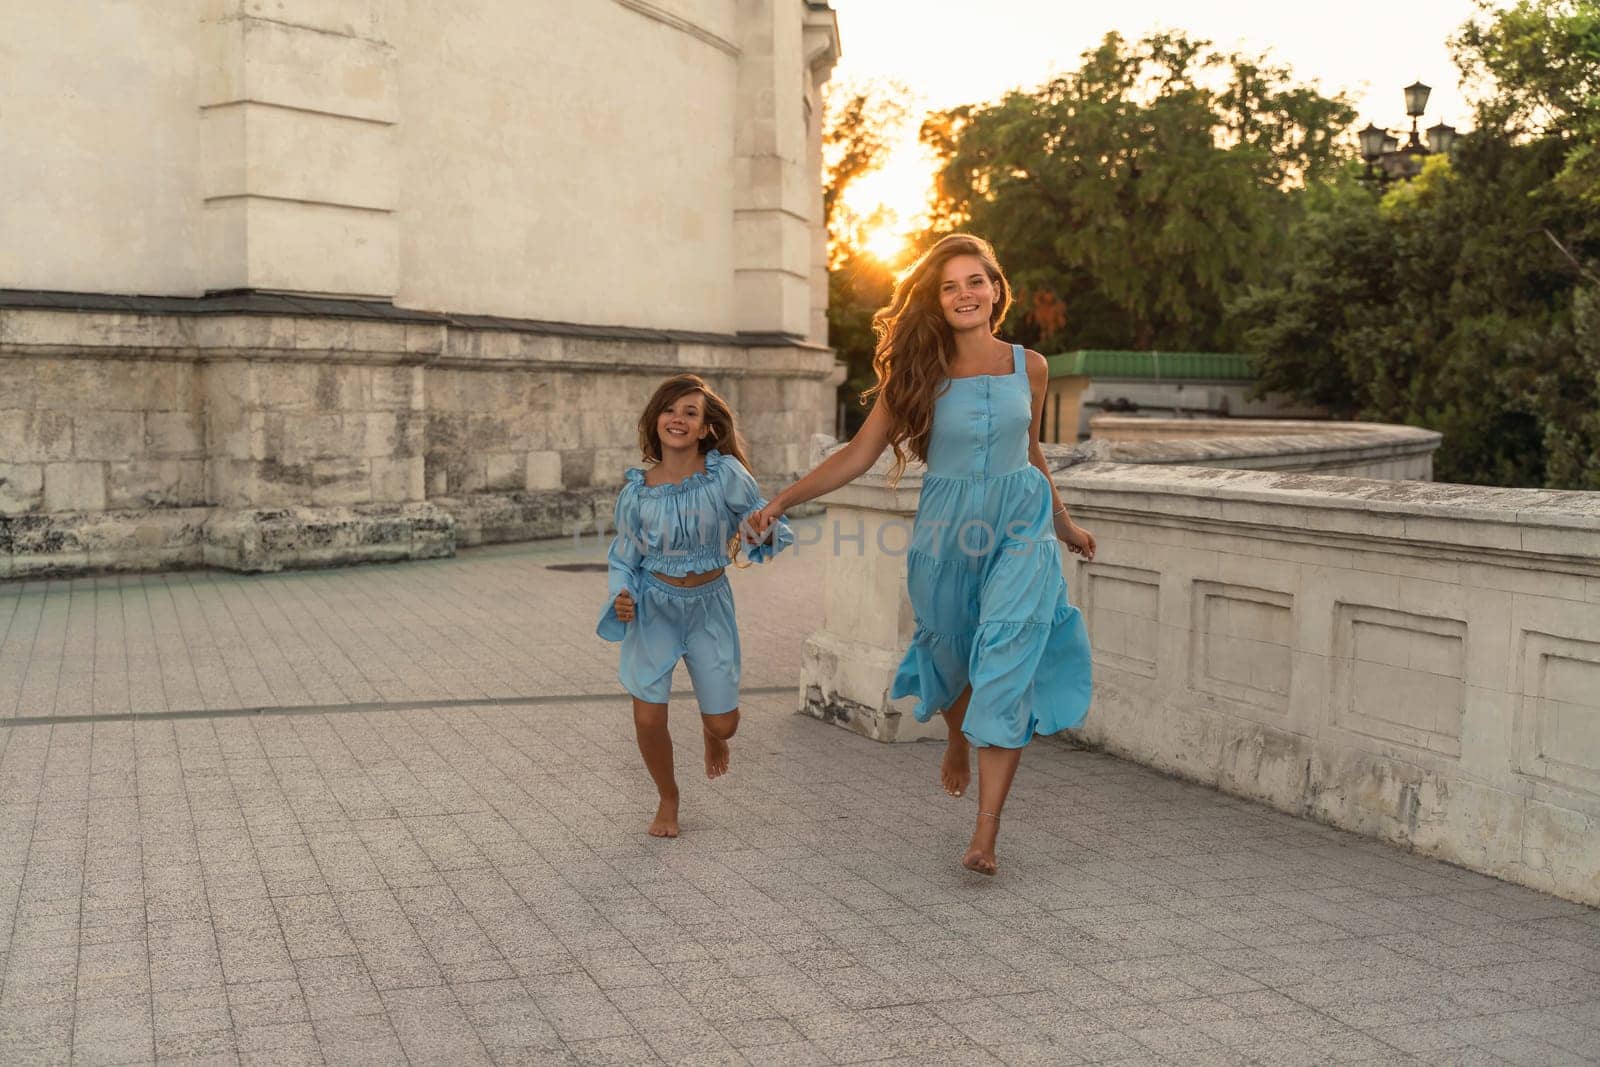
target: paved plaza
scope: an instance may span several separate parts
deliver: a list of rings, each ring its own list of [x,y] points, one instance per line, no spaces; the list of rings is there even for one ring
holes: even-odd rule
[[[616,650],[591,634],[606,583],[594,543],[483,548],[443,561],[249,577],[209,572],[0,584],[0,1063],[903,1063],[1018,1064],[1600,1063],[1600,913],[1294,818],[1054,740],[1029,748],[1007,810],[996,879],[957,868],[975,807],[938,789],[939,744],[882,745],[793,714],[801,641],[818,624],[821,549],[733,575],[743,632],[747,700],[729,777],[705,781],[692,700],[675,707],[685,835],[663,842],[642,833],[655,804],[614,679]]]

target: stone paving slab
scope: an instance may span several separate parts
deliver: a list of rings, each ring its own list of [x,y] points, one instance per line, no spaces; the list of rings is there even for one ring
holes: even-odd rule
[[[207,571],[0,583],[0,719],[362,703],[404,703],[616,692],[616,648],[593,636],[605,592],[604,545],[589,539],[475,550],[447,560],[249,576]],[[783,562],[735,572],[747,688],[797,685],[800,646],[818,621],[810,602],[821,577],[822,549],[810,548]]]
[[[199,574],[0,588],[0,657],[35,684],[0,731],[0,1063],[1184,1063],[1600,1063],[1600,913],[1050,741],[1029,748],[1007,811],[999,877],[987,880],[955,866],[976,809],[937,789],[940,744],[881,745],[792,713],[792,695],[751,695],[728,778],[703,779],[692,705],[674,709],[686,833],[668,842],[641,833],[655,803],[613,682],[614,651],[589,637],[598,574],[545,569],[581,558],[548,546],[469,553],[449,562],[253,578]],[[736,575],[748,669],[770,685],[792,682],[818,560]],[[218,715],[133,721],[135,667],[153,661],[165,710],[193,709],[196,691]],[[507,696],[543,695],[538,704],[405,705],[489,693],[492,678]],[[265,698],[326,709],[240,716]],[[172,589],[170,615],[121,614]]]

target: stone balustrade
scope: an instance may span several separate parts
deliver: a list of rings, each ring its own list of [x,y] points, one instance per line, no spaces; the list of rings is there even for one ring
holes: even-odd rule
[[[1600,494],[1501,489],[1275,472],[1095,461],[1093,445],[1045,450],[1069,509],[1100,541],[1096,561],[1066,563],[1070,594],[1085,614],[1095,655],[1096,699],[1078,740],[1186,778],[1572,899],[1600,905]],[[805,712],[887,742],[943,735],[942,723],[922,728],[910,716],[912,700],[888,700],[889,681],[915,626],[904,586],[904,548],[921,481],[914,470],[891,489],[880,468],[829,496],[821,540],[799,550],[829,552],[823,627],[806,644],[800,699]]]

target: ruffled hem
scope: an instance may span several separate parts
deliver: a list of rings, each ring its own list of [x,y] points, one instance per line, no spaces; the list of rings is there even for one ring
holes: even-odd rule
[[[757,545],[743,544],[743,553],[751,564],[759,564],[769,562],[779,553],[794,544],[794,535],[787,522],[780,519],[771,529],[767,538]],[[767,502],[763,501],[759,507],[765,507]]]
[[[633,487],[638,494],[645,497],[658,497],[678,495],[695,488],[714,484],[717,470],[724,455],[714,448],[704,453],[705,470],[695,473],[680,481],[652,486],[645,484],[645,471],[641,468],[629,468],[625,473],[626,482]]]
[[[676,577],[682,577],[728,566],[730,561],[724,549],[716,548],[681,552],[674,552],[671,556],[645,557],[640,565],[640,570]]]
[[[974,744],[1021,748],[1036,734],[1051,734],[1083,724],[1092,692],[1090,649],[1079,610],[1063,600],[1050,622],[992,620],[979,625],[972,634],[937,633],[919,627],[898,669],[891,690],[891,697],[917,696],[913,717],[923,723],[950,706],[969,682],[975,692],[962,730]]]
[[[619,644],[625,636],[627,624],[621,621],[616,614],[614,601],[607,604],[601,614],[596,627],[596,635],[606,641]]]
[[[913,713],[918,722],[925,722],[951,705],[965,686],[973,639],[972,635],[939,633],[918,627],[894,677],[890,694],[892,700],[911,695],[917,698]]]

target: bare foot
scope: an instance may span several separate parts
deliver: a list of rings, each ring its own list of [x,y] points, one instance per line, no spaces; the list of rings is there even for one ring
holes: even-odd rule
[[[708,779],[715,779],[727,773],[730,761],[730,753],[728,741],[713,736],[710,732],[704,732],[705,750],[705,768]]]
[[[962,867],[977,873],[992,876],[998,871],[995,854],[995,848],[998,829],[998,819],[980,812],[971,841],[961,860]]]
[[[947,794],[953,797],[961,797],[970,785],[971,775],[969,755],[970,747],[964,736],[958,732],[952,732],[941,767],[940,781]]]
[[[963,856],[961,862],[962,866],[971,871],[990,876],[994,875],[997,871],[997,863],[992,849],[987,850],[974,846],[970,846]]]
[[[676,798],[670,800],[663,798],[660,802],[656,815],[648,827],[649,836],[663,838],[676,838],[680,831],[678,819],[678,802]]]

